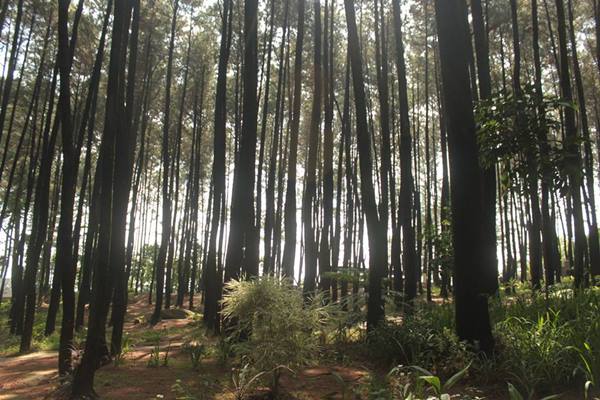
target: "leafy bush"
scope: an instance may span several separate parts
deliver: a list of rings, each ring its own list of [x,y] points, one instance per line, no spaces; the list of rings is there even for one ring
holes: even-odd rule
[[[574,352],[569,348],[574,333],[571,324],[561,322],[557,314],[548,312],[545,316],[539,317],[537,321],[532,321],[522,317],[511,317],[496,326],[496,331],[501,341],[500,362],[504,370],[515,379],[520,386],[529,391],[534,391],[541,386],[548,387],[568,383],[573,367]]]
[[[445,377],[454,372],[463,368],[472,360],[473,354],[469,353],[464,344],[460,342],[454,333],[452,309],[450,305],[425,306],[417,308],[412,315],[406,315],[401,323],[388,322],[379,326],[369,337],[369,352],[377,358],[391,365],[404,364],[402,365],[415,364],[421,366]]]
[[[304,299],[301,291],[286,281],[270,277],[263,277],[248,281],[230,281],[225,287],[222,313],[224,317],[228,339],[232,342],[235,354],[241,357],[243,365],[247,364],[257,373],[267,371],[271,378],[271,387],[273,394],[277,394],[278,382],[282,368],[291,369],[313,362],[317,356],[320,348],[321,337],[328,325],[331,306],[324,305],[321,297]]]
[[[516,386],[527,392],[529,396],[541,388],[550,389],[581,381],[588,382],[597,380],[600,369],[600,322],[598,318],[600,311],[600,296],[597,290],[587,290],[576,293],[562,285],[558,285],[546,294],[536,294],[532,296],[518,296],[511,302],[493,310],[494,318],[500,320],[494,328],[499,341],[498,362],[501,369]]]

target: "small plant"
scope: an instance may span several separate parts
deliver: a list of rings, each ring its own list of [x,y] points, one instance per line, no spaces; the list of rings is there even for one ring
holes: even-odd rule
[[[446,382],[442,382],[441,378],[435,375],[429,371],[419,366],[411,366],[408,368],[419,374],[417,380],[426,383],[433,391],[437,399],[444,400],[450,400],[449,390],[461,380],[467,373],[471,365],[470,362],[466,367],[461,370],[450,377]]]
[[[113,357],[114,365],[117,366],[122,365],[125,359],[125,357],[131,350],[133,346],[131,342],[131,339],[128,333],[125,333],[122,339],[121,351]]]
[[[149,340],[153,343],[153,347],[150,353],[150,356],[148,362],[148,367],[160,367],[160,356],[161,348],[160,344],[162,337],[162,331],[150,331],[149,336],[150,334]]]
[[[220,336],[216,346],[216,353],[218,360],[221,365],[226,365],[228,361],[233,355],[233,348],[231,340],[224,336]]]
[[[199,367],[202,359],[206,354],[207,350],[205,345],[197,341],[188,341],[183,344],[182,348],[185,353],[189,354],[192,366],[195,370]]]
[[[153,331],[148,335],[150,335],[149,339],[153,344],[153,348],[150,353],[150,357],[148,363],[148,367],[155,367],[164,366],[168,366],[169,357],[171,345],[171,341],[169,341],[164,354],[162,362],[160,357],[161,351],[161,339],[167,334],[167,330],[163,329],[162,331]]]
[[[387,376],[382,378],[372,374],[369,379],[368,394],[368,400],[389,400],[393,399],[389,383]]]
[[[177,379],[175,383],[171,386],[171,390],[176,396],[176,400],[198,400],[197,396],[192,395],[188,389],[183,383],[181,379]]]
[[[245,400],[263,377],[270,374],[279,375],[283,369],[293,372],[288,368],[284,366],[278,366],[271,370],[267,371],[262,371],[254,374],[250,364],[246,363],[239,369],[234,369],[232,375],[233,388],[236,400]],[[276,398],[276,394],[274,394],[274,398]]]
[[[150,353],[150,357],[148,361],[148,367],[156,367],[160,366],[160,344],[156,344]]]
[[[510,400],[526,400],[526,399],[518,390],[515,386],[510,383],[507,383],[508,387],[509,396]],[[540,399],[541,400],[550,400],[559,399],[561,395],[555,394],[553,395],[547,396]],[[529,400],[533,399],[533,393],[530,393],[527,398]]]
[[[171,341],[169,341],[169,342],[166,349],[164,354],[162,366],[166,367],[168,366],[170,351],[171,347]]]
[[[302,365],[309,364],[315,360],[321,347],[320,340],[331,321],[329,312],[334,306],[324,305],[323,297],[305,299],[301,291],[285,280],[281,280],[271,277],[262,278],[248,281],[230,281],[225,290],[222,312],[226,321],[230,326],[227,339],[236,355],[240,356],[252,371],[252,377],[269,375],[272,395],[276,397],[278,391],[279,377],[284,369],[291,370]]]
[[[593,360],[594,353],[590,345],[586,342],[584,346],[583,350],[579,348],[574,348],[577,352],[581,361],[578,365],[573,371],[573,375],[580,373],[585,377],[584,390],[584,396],[585,400],[588,400],[590,397],[590,393],[593,387],[596,387],[595,373],[592,358]]]
[[[530,397],[539,389],[552,388],[569,383],[574,366],[575,352],[568,344],[573,343],[574,327],[572,323],[563,321],[559,311],[550,311],[545,314],[540,315],[535,321],[524,317],[509,317],[495,327],[504,346],[501,356],[500,361],[506,374],[519,384],[519,388],[527,392]]]

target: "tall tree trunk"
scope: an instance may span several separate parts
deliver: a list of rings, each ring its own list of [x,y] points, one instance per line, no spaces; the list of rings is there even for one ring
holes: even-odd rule
[[[293,100],[290,133],[289,155],[287,169],[287,182],[285,199],[284,222],[284,231],[285,239],[282,263],[282,275],[289,278],[293,279],[294,273],[296,246],[296,231],[297,227],[296,216],[296,178],[300,111],[302,96],[301,92],[302,88],[302,58],[304,34],[305,0],[298,0],[298,23],[294,67],[294,79]]]
[[[203,319],[208,329],[218,332],[219,328],[218,310],[219,288],[222,284],[222,278],[217,269],[217,238],[219,231],[223,231],[223,220],[221,220],[221,208],[224,201],[226,168],[225,164],[226,142],[226,121],[227,111],[226,107],[227,93],[227,67],[230,53],[231,35],[232,4],[231,0],[224,0],[223,4],[220,45],[215,99],[214,122],[214,138],[213,149],[214,153],[212,171],[213,197],[211,227],[209,244],[204,274],[205,299]]]
[[[529,237],[529,261],[531,273],[531,281],[532,287],[536,290],[541,287],[540,281],[542,276],[542,245],[540,236],[541,226],[541,217],[539,201],[538,184],[537,178],[538,174],[538,168],[534,149],[526,149],[527,170],[528,169],[525,185],[531,210],[531,224],[528,229]],[[510,0],[513,37],[514,64],[513,69],[513,88],[516,101],[520,101],[523,95],[521,84],[521,56],[519,30],[517,14],[517,0]],[[519,130],[526,129],[524,119],[525,118],[520,109],[517,113],[516,122]]]
[[[587,244],[585,235],[581,195],[582,178],[581,173],[582,164],[575,118],[575,110],[571,107],[564,107],[564,117],[567,153],[565,157],[566,168],[569,179],[569,193],[572,200],[573,218],[575,238],[574,253],[574,283],[576,288],[581,288],[585,283],[585,254],[587,250]],[[573,102],[573,97],[568,55],[564,4],[563,0],[556,0],[557,17],[558,23],[557,27],[560,59],[560,83],[562,100],[568,103]]]
[[[333,216],[333,192],[334,188],[333,163],[333,126],[334,88],[333,73],[334,69],[333,48],[333,31],[334,5],[332,1],[329,5],[326,1],[325,9],[324,28],[323,74],[324,80],[323,90],[324,96],[323,165],[323,222],[319,253],[319,289],[328,293],[330,289],[335,290],[330,279],[327,275],[337,265],[337,255],[335,264],[332,263],[332,253],[336,251],[335,239],[332,234]],[[334,301],[337,296],[334,291],[333,295]]]
[[[497,290],[497,273],[498,263],[497,259],[496,216],[496,170],[495,165],[482,169],[484,197],[485,223],[484,227],[485,243],[486,249],[484,254],[485,258],[485,266],[491,286],[490,290]],[[473,20],[473,31],[475,47],[480,98],[483,100],[490,99],[492,92],[490,71],[489,48],[487,33],[487,28],[485,24],[481,0],[471,0],[471,9]]]
[[[255,225],[254,189],[255,183],[255,166],[257,135],[257,77],[258,67],[257,48],[258,0],[245,0],[244,13],[244,41],[243,86],[243,116],[238,161],[235,166],[233,182],[232,195],[230,229],[225,268],[225,281],[238,278],[241,270],[247,277],[258,276],[258,242],[253,238],[257,233]]]
[[[314,214],[313,207],[316,200],[317,180],[316,173],[322,106],[322,38],[320,0],[314,0],[314,28],[313,33],[314,47],[313,80],[314,84],[309,136],[308,141],[305,186],[302,201],[302,221],[304,232],[305,258],[305,272],[303,290],[306,295],[312,295],[315,290],[318,254],[318,246],[315,237],[317,227],[313,226]]]
[[[24,2],[23,0],[19,0],[17,6],[17,14],[16,14],[9,60],[8,61],[8,65],[2,88],[2,95],[0,107],[0,143],[1,143],[4,130],[4,125],[8,109],[10,99],[14,73],[16,68],[19,50],[19,39],[23,14],[23,6]]]
[[[55,274],[60,275],[60,285],[62,289],[63,311],[60,338],[58,362],[59,375],[65,375],[72,370],[72,357],[71,353],[74,330],[75,298],[74,288],[76,271],[73,261],[73,230],[73,211],[78,169],[78,156],[73,135],[70,94],[70,73],[74,50],[74,47],[70,47],[68,32],[68,24],[70,0],[61,0],[59,4],[58,27],[58,50],[57,61],[59,68],[60,82],[59,101],[57,111],[57,117],[60,121],[61,130],[63,161],[63,170],[61,186],[61,195],[60,218],[58,227],[56,261]],[[80,0],[73,30],[73,38],[76,38],[77,22],[84,2]],[[75,40],[71,40],[71,45],[75,46]]]
[[[33,230],[30,234],[30,240],[27,247],[26,264],[23,280],[23,291],[20,295],[21,299],[18,303],[21,310],[25,305],[25,316],[23,326],[23,333],[21,337],[20,352],[30,351],[36,304],[36,279],[40,254],[45,240],[47,228],[50,178],[58,129],[58,119],[52,120],[54,105],[54,95],[58,72],[58,62],[54,68],[50,92],[48,109],[44,129],[42,135],[40,169],[40,173],[37,179],[35,191],[35,196],[32,223]]]
[[[600,240],[598,234],[598,226],[596,210],[596,204],[594,180],[593,156],[592,152],[589,123],[586,105],[586,99],[584,89],[584,84],[578,56],[576,39],[573,18],[573,12],[572,1],[568,0],[568,13],[569,23],[568,27],[571,44],[572,61],[577,95],[577,108],[579,112],[579,119],[581,131],[584,141],[584,153],[585,187],[587,194],[591,218],[588,218],[589,239],[588,237],[590,273],[594,276],[600,274]]]
[[[175,34],[177,19],[177,13],[179,4],[179,0],[175,0],[173,10],[171,25],[171,32],[168,56],[166,78],[165,106],[163,117],[163,135],[161,151],[162,159],[162,229],[160,246],[155,268],[156,272],[156,286],[155,290],[156,296],[154,311],[151,318],[151,323],[156,324],[161,318],[160,314],[163,306],[165,267],[171,237],[172,225],[172,203],[170,187],[170,152],[169,147],[171,86],[173,63],[173,57]]]
[[[463,341],[478,342],[482,351],[489,352],[493,349],[494,341],[492,336],[487,301],[490,285],[485,282],[486,270],[484,254],[484,237],[481,222],[485,214],[484,203],[482,196],[483,181],[480,173],[471,90],[469,83],[467,37],[464,21],[465,17],[462,0],[435,0],[444,101],[448,127],[448,138],[450,161],[451,185],[455,279],[455,302],[457,334]]]
[[[555,245],[557,241],[556,236],[556,229],[550,214],[550,194],[551,172],[546,164],[542,162],[541,201],[542,235],[543,243],[543,250],[545,277],[546,286],[554,284],[554,274],[560,267],[560,257],[557,249]],[[537,0],[531,0],[532,20],[532,32],[534,71],[534,85],[538,101],[542,104],[543,95],[542,82],[542,72],[539,41],[539,26]],[[542,125],[538,137],[541,154],[548,154],[548,130],[545,124],[545,111],[544,107],[540,105],[538,112],[538,119]]]
[[[282,126],[283,98],[284,97],[283,88],[287,64],[285,55],[286,41],[286,32],[288,27],[289,9],[289,0],[285,0],[285,4],[284,19],[282,29],[281,43],[279,51],[279,57],[280,61],[278,69],[278,77],[273,132],[270,152],[269,157],[269,168],[267,177],[266,196],[265,231],[264,238],[264,274],[273,274],[275,271],[275,247],[274,245],[276,240],[273,236],[275,225],[275,191],[277,167],[277,152],[280,146]]]
[[[121,178],[123,161],[114,160],[117,154],[126,160],[130,157],[121,156],[129,151],[126,145],[130,135],[126,132],[125,115],[125,83],[124,70],[127,40],[131,11],[131,4],[124,0],[116,0],[115,4],[112,33],[112,40],[108,73],[105,120],[97,168],[98,172],[97,176],[100,181],[99,190],[99,220],[98,241],[94,263],[92,297],[85,348],[81,362],[74,375],[72,389],[74,397],[87,397],[95,395],[93,384],[96,370],[107,362],[109,355],[108,347],[106,343],[106,324],[114,283],[113,277],[119,278],[119,266],[115,264],[116,258],[124,251],[113,247],[117,243],[117,237],[121,240],[120,247],[124,247],[124,220],[114,219],[115,224],[119,227],[112,228],[111,220],[119,215],[118,211],[126,210],[127,196],[122,196],[124,182],[115,180]],[[123,234],[117,234],[116,230],[123,230]]]
[[[393,7],[396,59],[396,65],[398,80],[400,119],[400,192],[398,204],[398,218],[399,224],[402,229],[402,263],[399,258],[392,261],[394,269],[395,290],[404,290],[405,299],[410,302],[416,297],[418,276],[417,272],[418,262],[416,250],[415,230],[412,219],[413,209],[413,190],[414,186],[412,168],[412,141],[409,114],[409,107],[407,91],[407,85],[403,38],[402,37],[402,24],[400,4],[399,0],[393,0]],[[404,269],[405,279],[403,283],[401,274]]]
[[[131,22],[131,34],[129,40],[129,51],[127,85],[125,99],[125,105],[122,112],[119,129],[120,133],[115,142],[115,168],[113,188],[113,208],[111,232],[111,268],[116,278],[112,316],[113,327],[111,339],[111,355],[121,354],[121,349],[124,320],[128,302],[127,285],[129,274],[125,269],[126,261],[126,239],[125,234],[127,218],[127,211],[133,171],[133,164],[137,131],[133,124],[134,95],[136,76],[140,5],[140,0],[131,0],[129,4],[130,10],[126,16],[133,14]],[[124,65],[121,73],[124,81],[125,70]],[[123,39],[123,53],[127,42]],[[125,25],[129,26],[129,17]],[[119,105],[123,104],[120,98]]]
[[[255,221],[256,233],[254,236],[256,242],[253,246],[258,250],[260,243],[260,234],[262,218],[262,190],[263,184],[262,179],[264,160],[264,154],[267,146],[266,139],[266,134],[269,111],[269,100],[271,81],[271,64],[273,45],[275,6],[275,1],[271,0],[270,9],[270,16],[267,52],[266,78],[265,91],[261,120],[260,137],[260,146],[256,182],[256,223]],[[263,273],[270,271],[267,265],[267,261],[271,259],[265,252],[263,260]],[[281,46],[284,46],[285,40],[282,40]],[[283,66],[283,58],[279,61]],[[285,32],[283,38],[285,37]]]
[[[369,287],[367,311],[367,331],[372,331],[384,319],[384,300],[382,296],[382,279],[387,275],[387,245],[385,225],[381,220],[378,212],[376,197],[372,180],[373,168],[371,154],[371,143],[367,123],[366,100],[360,47],[353,0],[344,0],[348,30],[348,43],[354,92],[357,127],[357,134],[360,164],[361,190],[362,204],[367,223],[369,247]]]

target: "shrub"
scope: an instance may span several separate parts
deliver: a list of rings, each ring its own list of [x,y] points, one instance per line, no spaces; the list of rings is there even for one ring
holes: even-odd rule
[[[391,365],[404,364],[402,365],[414,364],[429,369],[443,377],[447,377],[454,372],[463,368],[472,360],[473,354],[469,353],[464,344],[460,342],[454,333],[452,308],[448,305],[425,306],[417,308],[412,315],[406,315],[401,323],[386,322],[378,327],[369,337],[369,351],[375,357]]]
[[[569,346],[573,343],[574,329],[572,324],[561,321],[558,313],[549,312],[545,315],[540,316],[535,322],[523,317],[510,317],[496,326],[496,332],[500,341],[499,360],[503,370],[516,381],[519,386],[531,393],[542,387],[551,388],[568,383],[572,374],[576,354]]]
[[[329,316],[329,306],[323,306],[322,298],[318,297],[304,299],[301,291],[286,281],[270,277],[264,277],[248,281],[230,281],[225,287],[222,313],[224,317],[228,338],[233,344],[233,351],[256,372],[268,372],[271,378],[271,390],[277,395],[278,381],[282,369],[291,369],[313,362],[317,356],[320,346],[320,336],[326,327]]]
[[[542,387],[552,389],[573,382],[574,378],[586,381],[599,379],[600,367],[600,293],[594,289],[576,292],[564,284],[554,285],[548,293],[519,294],[503,304],[495,303],[492,308],[493,319],[499,321],[495,326],[495,331],[499,341],[498,362],[507,379],[512,380],[520,389],[533,393]]]

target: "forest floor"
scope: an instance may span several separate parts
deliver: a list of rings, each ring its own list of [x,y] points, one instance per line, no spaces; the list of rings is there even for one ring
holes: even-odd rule
[[[100,369],[96,375],[95,386],[97,393],[104,399],[203,399],[235,399],[235,392],[231,367],[219,361],[217,356],[207,355],[196,369],[192,367],[189,355],[183,349],[185,342],[198,336],[201,328],[197,315],[191,314],[182,319],[166,319],[151,328],[146,322],[152,311],[152,306],[148,305],[146,296],[139,296],[132,301],[129,307],[124,329],[126,337],[126,353],[117,366],[113,363]],[[35,351],[24,355],[18,355],[16,341],[7,337],[5,321],[1,321],[3,326],[0,335],[0,400],[17,399],[51,399],[57,397],[56,390],[58,385],[56,344],[58,339],[53,337],[37,342]],[[369,374],[367,369],[358,365],[332,365],[307,368],[296,375],[286,374],[281,379],[283,391],[294,398],[303,399],[341,398],[342,392],[351,385],[357,384]],[[207,346],[218,346],[217,339],[202,336],[202,340],[208,340]],[[153,354],[159,353],[158,366],[153,366]],[[44,321],[45,306],[37,319]],[[342,384],[340,377],[347,383]]]
[[[181,319],[166,319],[152,328],[146,323],[152,311],[152,306],[148,305],[146,296],[139,296],[131,300],[126,319],[123,360],[103,367],[96,373],[95,388],[102,399],[189,399],[235,399],[234,370],[231,365],[219,359],[219,339],[205,336],[201,327],[200,315],[191,313]],[[0,400],[19,399],[59,399],[57,365],[58,334],[54,334],[47,339],[42,336],[43,325],[37,326],[34,332],[34,351],[24,355],[17,355],[17,340],[8,334],[5,320],[0,321]],[[383,368],[369,363],[364,352],[350,352],[339,362],[323,361],[322,365],[307,368],[294,374],[290,372],[283,374],[281,381],[281,391],[286,399],[379,399],[372,396],[374,382],[386,372]],[[474,388],[462,383],[453,390],[453,399],[477,399],[498,400],[507,398],[505,387],[495,386]],[[184,344],[191,340],[201,340],[208,350],[197,367],[193,368]],[[42,323],[45,319],[45,307],[36,318]],[[567,395],[561,399],[578,399],[579,397]],[[1,314],[5,315],[6,307],[2,305]]]

